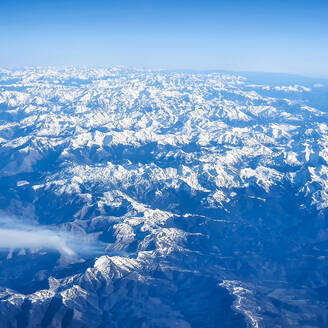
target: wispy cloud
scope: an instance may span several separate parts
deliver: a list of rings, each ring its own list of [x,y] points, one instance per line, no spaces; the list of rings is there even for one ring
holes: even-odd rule
[[[54,228],[48,228],[37,225],[21,223],[20,221],[10,218],[2,218],[0,220],[0,249],[20,249],[24,248],[39,249],[56,250],[66,257],[75,257],[79,254],[93,253],[97,253],[101,251],[102,247],[101,243],[88,241],[88,239],[84,236],[59,230]]]

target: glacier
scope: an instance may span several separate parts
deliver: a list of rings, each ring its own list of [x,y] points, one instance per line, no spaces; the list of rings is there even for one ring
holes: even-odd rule
[[[19,69],[0,68],[0,328],[45,327],[79,328],[134,327],[328,327],[328,80],[281,74],[207,71],[175,71],[126,68],[26,67]]]

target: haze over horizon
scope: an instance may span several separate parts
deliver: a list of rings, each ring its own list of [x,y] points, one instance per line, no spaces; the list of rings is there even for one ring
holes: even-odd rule
[[[244,71],[277,72],[315,76],[328,77],[328,24],[326,20],[328,9],[328,3],[321,1],[247,1],[177,1],[154,2],[150,1],[112,1],[96,0],[49,1],[33,0],[28,2],[20,0],[0,2],[0,42],[1,46],[0,59],[0,67],[83,65],[94,65],[99,66],[120,65],[149,68],[178,69],[210,69]]]

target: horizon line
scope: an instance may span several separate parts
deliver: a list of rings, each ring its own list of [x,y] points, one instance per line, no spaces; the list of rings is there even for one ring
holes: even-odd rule
[[[18,65],[17,66],[7,65],[0,66],[0,70],[21,70],[29,68],[36,69],[62,69],[66,68],[89,69],[110,69],[117,68],[131,70],[151,71],[176,72],[185,72],[187,73],[192,72],[207,73],[205,72],[220,73],[245,74],[254,74],[277,75],[282,75],[292,77],[304,78],[308,78],[328,80],[328,75],[323,75],[303,73],[299,72],[268,71],[252,70],[244,69],[238,70],[218,68],[169,68],[151,67],[117,64],[100,65],[98,64],[81,64],[45,65]]]

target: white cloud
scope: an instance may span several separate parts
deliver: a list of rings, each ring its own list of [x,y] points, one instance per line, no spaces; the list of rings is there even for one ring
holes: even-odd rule
[[[272,89],[279,91],[290,92],[310,92],[311,90],[312,89],[304,86],[298,85],[290,85],[288,86],[276,86]]]
[[[11,218],[0,218],[0,249],[22,249],[26,248],[33,249],[39,249],[56,250],[60,252],[62,256],[69,257],[73,257],[77,256],[77,253],[88,253],[100,250],[100,244],[90,243],[82,236],[62,231],[31,224],[23,224],[19,221]]]
[[[325,86],[326,85],[319,83],[317,83],[312,86],[315,88],[321,88]]]

